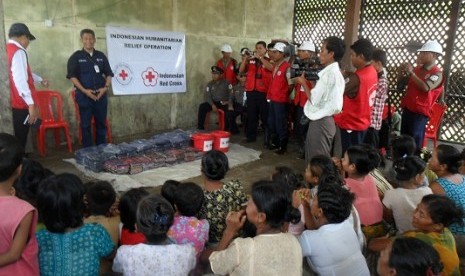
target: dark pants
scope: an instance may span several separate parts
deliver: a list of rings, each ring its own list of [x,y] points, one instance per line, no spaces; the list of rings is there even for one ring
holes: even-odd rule
[[[294,126],[294,134],[297,139],[299,143],[299,145],[303,145],[306,139],[307,133],[307,131],[309,127],[309,121],[308,119],[306,124],[301,124],[301,119],[304,114],[303,108],[299,105],[295,107]]]
[[[379,147],[379,130],[373,129],[375,128],[370,127],[366,132],[364,139],[364,143],[372,146],[376,149],[380,148]]]
[[[206,115],[213,110],[212,107],[208,102],[205,102],[199,105],[198,114],[198,122],[197,129],[202,130],[206,128],[204,126],[205,124]],[[219,102],[214,102],[215,106],[220,109],[221,109],[225,112],[225,116],[226,116],[227,112],[227,105],[223,105]],[[225,131],[226,130],[228,130],[228,122],[225,117]]]
[[[236,121],[236,117],[244,113],[244,108],[242,105],[235,103],[234,104],[234,110],[228,110],[226,114],[226,118],[229,125],[229,130],[232,134],[236,134],[240,132],[239,131]]]
[[[275,142],[273,137],[276,137],[278,144],[280,148],[287,149],[287,145],[289,134],[288,123],[289,103],[280,103],[271,101],[269,104],[268,125],[270,137],[272,137],[272,143]]]
[[[257,136],[257,130],[259,117],[261,121],[266,132],[268,116],[268,103],[266,99],[266,93],[255,91],[247,92],[247,124],[246,135],[247,139],[251,140],[255,140]]]
[[[28,134],[30,127],[28,123],[24,124],[24,122],[26,118],[29,113],[29,109],[12,109],[12,115],[14,131],[14,136],[16,137],[23,147],[23,149],[25,148],[27,141]]]
[[[426,124],[428,121],[428,117],[424,115],[412,112],[405,108],[404,109],[402,114],[401,123],[401,134],[411,135],[415,139],[417,149],[421,149],[423,145],[423,142],[425,134]]]
[[[108,98],[106,94],[97,101],[91,99],[81,92],[76,92],[76,100],[78,104],[79,108],[81,124],[82,136],[82,143],[83,147],[89,147],[93,145],[92,136],[92,125],[91,123],[93,117],[95,122],[96,128],[96,145],[105,144],[106,140],[107,131],[105,122],[106,122]]]
[[[364,131],[350,131],[350,132],[344,129],[340,129],[341,141],[342,156],[343,156],[346,150],[351,146],[357,145],[363,143],[366,132],[366,130]]]

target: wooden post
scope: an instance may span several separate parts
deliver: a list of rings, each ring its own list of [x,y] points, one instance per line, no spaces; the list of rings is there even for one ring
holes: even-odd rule
[[[346,51],[342,60],[341,69],[346,69],[351,68],[353,69],[351,62],[350,55],[350,46],[358,39],[358,35],[360,20],[360,16],[362,0],[347,0],[346,17],[344,37],[344,41],[346,46]]]

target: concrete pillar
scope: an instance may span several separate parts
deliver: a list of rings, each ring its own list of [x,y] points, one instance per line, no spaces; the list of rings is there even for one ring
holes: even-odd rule
[[[0,68],[3,68],[0,71],[0,132],[4,132],[8,133],[13,134],[12,114],[11,110],[10,99],[9,87],[8,70],[2,70],[9,67],[7,66],[6,49],[5,50],[6,39],[5,34],[4,17],[3,0],[0,0]]]

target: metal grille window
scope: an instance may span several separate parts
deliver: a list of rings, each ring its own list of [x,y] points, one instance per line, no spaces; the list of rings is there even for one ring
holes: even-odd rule
[[[295,3],[294,26],[294,41],[300,43],[310,39],[319,47],[324,39],[330,36],[336,36],[342,38],[344,33],[345,17],[347,0],[321,0],[317,1],[313,0],[296,0]]]
[[[445,91],[445,99],[448,109],[443,120],[440,139],[449,141],[465,143],[465,19],[465,0],[362,0],[359,31],[359,37],[364,37],[370,39],[376,47],[382,48],[387,52],[388,60],[387,68],[391,92],[391,102],[398,107],[404,91],[396,91],[397,67],[404,62],[416,63],[416,51],[426,40],[437,40],[443,47],[445,55],[438,58],[438,65],[443,68],[448,82]],[[317,44],[323,39],[330,35],[342,36],[344,32],[345,12],[347,1],[313,1],[295,0],[294,38],[296,42],[301,42],[309,38],[313,39]],[[453,19],[455,14],[458,16],[457,25]],[[450,35],[451,30],[455,30],[455,35]]]

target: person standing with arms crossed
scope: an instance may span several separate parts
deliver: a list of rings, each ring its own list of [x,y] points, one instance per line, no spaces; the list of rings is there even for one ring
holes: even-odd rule
[[[82,134],[82,141],[83,147],[87,147],[92,146],[91,121],[93,116],[96,124],[96,143],[97,145],[106,143],[106,122],[108,99],[107,95],[113,74],[107,58],[103,52],[95,50],[94,46],[96,41],[94,31],[90,29],[83,29],[80,34],[81,41],[83,45],[83,49],[79,50],[72,54],[68,61],[67,69],[67,78],[71,80],[76,89],[76,100],[79,106]]]

